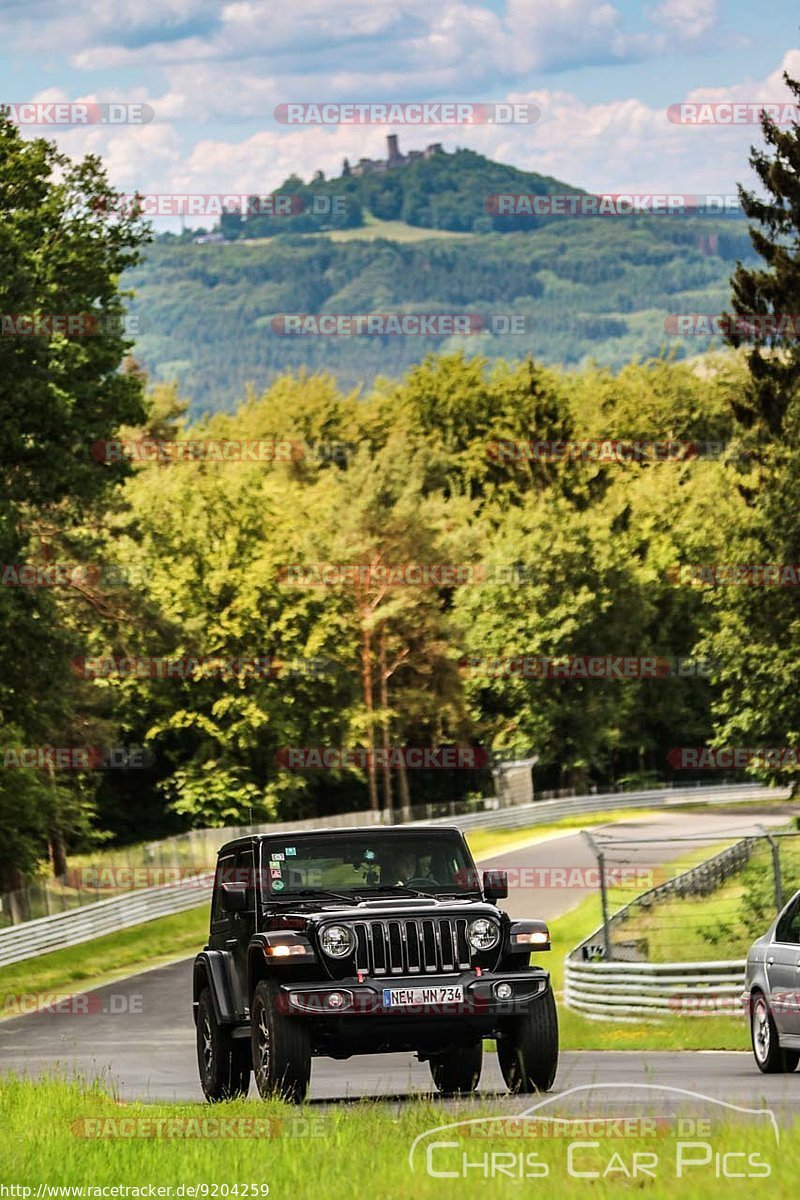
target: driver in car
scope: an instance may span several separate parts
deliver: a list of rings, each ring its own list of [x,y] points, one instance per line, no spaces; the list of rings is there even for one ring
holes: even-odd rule
[[[431,876],[430,859],[426,857],[419,858],[411,848],[400,848],[383,870],[383,880],[391,886],[406,885],[411,881],[427,879]]]

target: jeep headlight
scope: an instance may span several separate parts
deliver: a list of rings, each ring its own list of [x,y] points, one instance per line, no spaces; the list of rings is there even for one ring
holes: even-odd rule
[[[329,956],[336,959],[341,959],[352,953],[355,946],[355,937],[353,932],[348,926],[335,924],[323,929],[320,935],[320,943],[323,951]]]
[[[490,919],[481,917],[472,921],[467,928],[467,940],[474,951],[487,951],[493,949],[498,943],[500,939],[500,931],[498,925]]]

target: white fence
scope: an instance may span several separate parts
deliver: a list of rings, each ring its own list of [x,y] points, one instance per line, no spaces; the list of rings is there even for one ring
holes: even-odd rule
[[[181,912],[209,901],[213,875],[204,873],[158,887],[139,889],[111,899],[96,901],[84,907],[32,920],[0,930],[0,967],[59,949],[77,945],[108,933],[134,926],[164,915]],[[559,820],[565,816],[623,808],[744,800],[765,794],[769,790],[757,785],[723,786],[654,790],[642,792],[581,796],[502,808],[498,800],[487,800],[487,810],[442,818],[430,823],[455,825],[465,830],[480,828],[522,828]],[[253,830],[217,830],[219,846],[233,834],[303,829],[323,824],[327,827],[376,823],[376,813],[341,814],[336,817],[260,826]]]

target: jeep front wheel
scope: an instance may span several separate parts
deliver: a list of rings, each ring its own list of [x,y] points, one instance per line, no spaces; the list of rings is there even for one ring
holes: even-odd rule
[[[267,980],[257,984],[251,1009],[253,1068],[260,1097],[265,1099],[277,1097],[296,1103],[303,1102],[309,1085],[311,1066],[311,1048],[308,1030],[298,1021],[279,1013],[277,1004],[280,994],[277,988]]]
[[[207,987],[201,991],[198,1002],[196,1032],[198,1066],[202,1090],[207,1100],[214,1102],[246,1096],[250,1080],[250,1060],[249,1047],[246,1040],[234,1040],[227,1029],[217,1022],[210,991]]]
[[[433,1081],[438,1091],[445,1095],[461,1095],[473,1092],[477,1089],[481,1074],[483,1059],[483,1043],[479,1041],[472,1045],[453,1048],[431,1057],[429,1063]]]
[[[550,1090],[555,1077],[558,1060],[558,1023],[553,991],[549,987],[547,993],[534,1001],[526,1015],[510,1020],[497,1044],[498,1060],[503,1077],[510,1091],[517,1093],[527,1093]]]

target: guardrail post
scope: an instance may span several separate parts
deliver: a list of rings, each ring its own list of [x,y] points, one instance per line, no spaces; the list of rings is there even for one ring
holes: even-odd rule
[[[784,905],[778,842],[770,832],[764,825],[757,825],[756,828],[760,830],[769,843],[772,856],[776,912],[780,912]]]
[[[607,894],[605,874],[605,856],[589,831],[581,830],[582,835],[587,841],[596,857],[598,866],[603,929],[603,938],[606,961],[611,961],[612,957]]]

